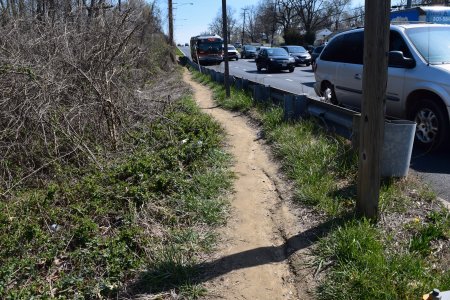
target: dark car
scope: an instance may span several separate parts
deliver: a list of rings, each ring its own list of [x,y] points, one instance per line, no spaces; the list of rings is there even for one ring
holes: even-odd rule
[[[256,55],[256,47],[252,45],[244,45],[242,48],[241,54],[241,58],[254,58]]]
[[[315,48],[314,49],[311,54],[311,63],[312,69],[314,72],[315,68],[315,63],[316,59],[320,54],[325,46],[326,45],[322,45]]]
[[[311,56],[307,50],[304,48],[305,47],[292,45],[293,46],[288,45],[286,46],[282,46],[282,48],[286,50],[292,57],[294,57],[296,65],[304,65],[309,66],[311,62]]]
[[[289,72],[293,72],[295,68],[295,59],[288,54],[285,49],[281,48],[268,48],[261,50],[258,56],[255,60],[258,72],[264,67],[268,72],[275,70],[289,70]]]
[[[256,49],[255,59],[257,58],[261,50],[264,49],[271,48],[269,47],[261,46],[257,46]]]
[[[187,43],[186,42],[184,46],[186,47],[189,47],[189,44]]]

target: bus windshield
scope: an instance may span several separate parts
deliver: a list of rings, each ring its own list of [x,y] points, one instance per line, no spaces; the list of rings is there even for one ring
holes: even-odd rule
[[[204,41],[200,40],[197,44],[197,49],[200,51],[202,51],[210,53],[218,53],[222,51],[223,47],[222,42],[220,41],[212,41],[214,42],[208,41]]]

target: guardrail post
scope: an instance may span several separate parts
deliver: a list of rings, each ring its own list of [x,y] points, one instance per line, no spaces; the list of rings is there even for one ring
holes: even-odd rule
[[[255,84],[253,87],[253,96],[256,102],[266,102],[269,100],[270,88],[269,86],[261,85],[259,84]]]
[[[238,90],[242,90],[243,88],[243,79],[241,78],[236,78],[235,84],[235,88]]]
[[[284,111],[283,117],[285,121],[288,121],[293,119],[294,111],[294,96],[292,95],[284,95],[283,102],[283,113]]]
[[[230,84],[230,86],[235,86],[236,81],[236,77],[231,75],[232,76],[227,77],[230,79],[228,79]]]
[[[307,107],[308,107],[309,100],[307,96],[305,95],[284,95],[283,101],[284,115],[284,120],[293,120],[298,119],[302,117],[305,117],[308,113]]]
[[[249,80],[244,78],[242,78],[242,89],[246,91],[248,91],[249,87]]]
[[[302,95],[298,95],[294,96],[293,101],[293,117],[294,119],[298,119],[302,117],[305,117],[307,113],[307,107],[309,102],[308,97],[304,94]]]
[[[216,72],[216,82],[221,83],[225,82],[224,81],[224,74],[220,72]]]

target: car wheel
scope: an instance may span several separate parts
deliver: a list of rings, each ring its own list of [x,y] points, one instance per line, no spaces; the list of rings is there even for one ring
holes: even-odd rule
[[[236,57],[236,61],[238,61],[238,59],[240,58]]]
[[[294,67],[290,67],[292,68],[289,68],[289,72],[292,73],[293,72],[295,68]]]
[[[326,102],[328,102],[336,105],[338,104],[336,96],[334,90],[333,86],[329,82],[325,82],[322,86],[322,90],[321,91],[322,97],[324,97]]]
[[[413,108],[411,114],[411,119],[416,122],[416,126],[415,141],[418,146],[427,150],[435,150],[448,143],[448,139],[450,128],[448,116],[445,107],[441,107],[438,102],[440,99],[436,97],[432,97],[428,98],[420,99]]]
[[[262,69],[261,66],[257,66],[257,70],[259,73]]]

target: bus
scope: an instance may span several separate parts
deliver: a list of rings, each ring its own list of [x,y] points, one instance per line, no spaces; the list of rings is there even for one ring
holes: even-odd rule
[[[223,40],[220,36],[216,35],[199,35],[191,38],[190,41],[190,48],[192,59],[196,62],[200,64],[220,64],[223,60]]]

